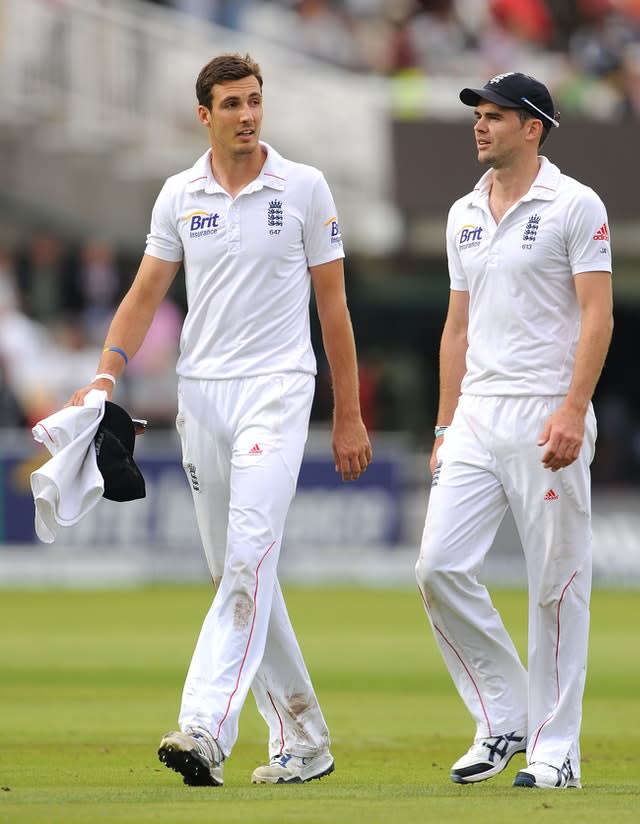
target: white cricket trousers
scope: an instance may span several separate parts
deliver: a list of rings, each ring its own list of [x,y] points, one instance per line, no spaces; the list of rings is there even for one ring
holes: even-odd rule
[[[580,776],[579,737],[586,670],[591,582],[590,465],[595,447],[596,425],[592,407],[586,417],[584,442],[578,459],[571,466],[554,473],[544,468],[540,460],[545,448],[537,446],[546,419],[562,403],[563,397],[484,397],[463,395],[439,450],[416,573],[417,580],[437,642],[456,687],[476,723],[476,739],[520,730],[528,733],[527,762],[541,761],[560,768],[568,754],[575,776]],[[508,506],[512,511],[525,554],[528,582],[528,666],[526,671],[480,576],[483,564]]]
[[[183,463],[193,494],[197,522],[216,593],[201,630],[184,685],[179,721],[181,730],[196,726],[208,728],[228,757],[237,739],[240,712],[250,688],[269,729],[269,758],[285,751],[304,757],[329,748],[329,734],[289,618],[277,576],[277,566],[287,512],[294,495],[305,444],[314,389],[313,375],[293,373],[225,380],[179,379],[177,428],[182,442]]]

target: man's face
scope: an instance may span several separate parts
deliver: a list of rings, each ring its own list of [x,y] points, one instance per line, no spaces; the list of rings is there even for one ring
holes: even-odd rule
[[[479,162],[497,168],[502,168],[513,163],[532,139],[537,144],[539,130],[535,124],[540,122],[535,120],[529,120],[522,122],[517,111],[509,108],[504,108],[498,105],[481,99],[475,109],[475,121],[474,132]]]
[[[203,106],[198,106],[198,116],[201,122],[209,131],[211,144],[214,149],[234,157],[251,154],[258,148],[260,131],[263,115],[262,96],[258,80],[253,75],[239,80],[227,81],[213,86],[212,93],[211,111]]]

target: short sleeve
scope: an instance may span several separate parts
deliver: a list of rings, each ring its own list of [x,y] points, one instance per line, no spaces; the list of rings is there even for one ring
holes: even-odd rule
[[[328,185],[323,175],[319,174],[312,188],[309,207],[307,211],[303,235],[305,253],[310,267],[322,264],[345,257],[336,206]]]
[[[181,261],[183,257],[183,249],[182,242],[176,227],[174,199],[168,180],[164,185],[157,198],[152,211],[150,231],[147,238],[145,253],[165,261]]]
[[[602,201],[594,191],[587,187],[582,187],[568,211],[566,240],[569,263],[573,275],[591,271],[612,271],[612,261],[608,220],[606,209]]]
[[[449,211],[446,229],[446,238],[447,256],[450,284],[450,288],[455,291],[468,291],[469,287],[460,256],[458,245],[456,241],[456,230],[455,205]]]

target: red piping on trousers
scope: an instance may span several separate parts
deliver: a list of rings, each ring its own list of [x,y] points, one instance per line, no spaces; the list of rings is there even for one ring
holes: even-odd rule
[[[214,737],[219,738],[221,728],[229,713],[231,703],[238,689],[240,679],[248,653],[255,625],[257,597],[259,585],[259,573],[261,565],[277,541],[273,541],[267,548],[259,562],[256,568],[256,578],[253,599],[253,616],[251,626],[244,653],[240,666],[237,679],[234,688],[231,693],[225,712],[219,723],[216,733]]]
[[[538,728],[535,734],[534,741],[531,750],[530,761],[533,761],[533,753],[537,745],[539,737],[545,725],[552,719],[560,699],[560,686],[558,660],[559,658],[560,632],[560,612],[565,593],[570,586],[577,575],[577,571],[575,571],[563,589],[558,603],[556,615],[556,634],[555,657],[555,670],[557,693],[556,704],[553,711],[542,723]]]
[[[281,747],[278,755],[281,755],[284,751],[284,731],[282,717],[281,717],[273,700],[271,693],[267,690],[267,695],[275,713],[279,721],[280,729],[280,733]]]
[[[476,692],[485,720],[487,726],[488,736],[492,736],[493,734],[488,715],[478,687],[467,666],[458,652],[453,645],[438,626],[434,622],[430,611],[426,597],[419,586],[418,587],[421,599],[428,614],[435,631],[438,633],[457,658],[467,674]]]

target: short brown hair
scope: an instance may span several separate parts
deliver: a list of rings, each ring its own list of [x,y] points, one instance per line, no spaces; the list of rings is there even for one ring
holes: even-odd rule
[[[256,77],[262,91],[263,80],[259,66],[247,53],[244,57],[239,54],[223,54],[213,59],[201,69],[196,82],[196,94],[199,104],[210,110],[212,103],[212,90],[214,85],[231,80],[238,80],[251,76]]]
[[[514,109],[518,115],[521,123],[523,125],[528,121],[532,119],[541,119],[540,117],[527,109],[523,108]],[[538,147],[541,147],[547,138],[550,130],[549,126],[542,119],[543,127],[539,141]]]

